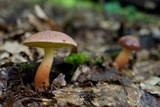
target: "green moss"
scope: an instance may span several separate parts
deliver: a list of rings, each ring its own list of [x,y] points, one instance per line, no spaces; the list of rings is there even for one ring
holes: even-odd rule
[[[21,73],[25,72],[26,74],[28,70],[30,74],[32,71],[32,73],[36,71],[34,71],[35,65],[35,63],[22,63],[18,65],[19,69],[20,74]]]
[[[101,64],[99,65],[103,64],[104,60],[103,58],[97,58],[93,60],[93,63],[96,64]]]
[[[72,65],[72,70],[71,68],[70,74],[73,75],[76,69],[79,65],[85,64],[91,61],[91,57],[88,55],[84,53],[74,53],[72,54],[71,54],[67,57],[66,58],[64,61],[66,63],[68,63]]]
[[[66,58],[64,62],[67,63],[71,64],[72,65],[77,67],[78,66],[82,64],[84,64],[90,61],[91,59],[88,55],[81,53],[75,53],[71,54],[67,57]]]

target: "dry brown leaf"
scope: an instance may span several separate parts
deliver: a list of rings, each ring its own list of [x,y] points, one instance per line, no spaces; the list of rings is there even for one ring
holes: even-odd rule
[[[160,86],[157,84],[160,83],[160,78],[158,77],[150,77],[150,78],[146,80],[141,83],[140,82],[140,87],[148,92],[152,93],[153,94],[158,94],[156,95],[160,96]]]

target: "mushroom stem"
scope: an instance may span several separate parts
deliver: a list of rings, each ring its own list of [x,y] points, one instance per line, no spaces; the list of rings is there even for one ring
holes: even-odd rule
[[[52,65],[54,58],[54,48],[44,48],[45,54],[44,52],[44,57],[37,71],[35,76],[34,83],[36,88],[48,87],[49,85],[49,76]]]
[[[115,60],[115,62],[118,66],[119,70],[120,69],[124,68],[127,63],[128,63],[130,55],[131,55],[132,51],[128,49],[124,48],[123,49]]]

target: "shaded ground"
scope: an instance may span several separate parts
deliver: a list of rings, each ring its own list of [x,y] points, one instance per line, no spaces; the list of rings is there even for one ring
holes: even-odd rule
[[[27,107],[25,106],[34,107],[54,107],[79,106],[89,107],[93,106],[98,107],[159,107],[160,105],[160,44],[160,25],[157,19],[158,16],[148,16],[151,18],[155,18],[155,23],[141,19],[130,22],[124,15],[116,14],[104,13],[104,10],[89,9],[83,8],[68,8],[56,6],[53,6],[46,2],[40,5],[35,5],[25,2],[13,3],[11,7],[9,0],[5,2],[1,3],[1,8],[7,7],[1,10],[0,19],[0,106],[5,107]],[[38,48],[30,48],[22,45],[24,39],[37,32],[46,30],[56,30],[64,32],[71,36],[78,44],[78,51],[82,58],[74,57],[73,64],[65,62],[70,52],[70,49],[61,49],[57,51],[55,59],[50,76],[50,82],[51,86],[43,91],[39,91],[35,90],[33,82],[36,70],[43,56],[43,50]],[[142,47],[141,51],[133,52],[133,54],[128,65],[123,70],[119,71],[114,63],[115,58],[122,48],[117,43],[118,39],[124,35],[132,35],[136,37],[140,40]]]

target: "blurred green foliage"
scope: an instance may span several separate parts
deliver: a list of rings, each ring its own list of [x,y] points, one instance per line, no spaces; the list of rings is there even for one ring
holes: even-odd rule
[[[156,23],[158,21],[158,17],[154,16],[155,15],[150,15],[146,13],[139,11],[138,10],[135,6],[131,5],[125,6],[127,7],[122,7],[118,1],[109,1],[111,2],[106,2],[104,5],[104,7],[105,11],[109,14],[119,14],[123,16],[129,21],[132,22],[137,20],[139,21],[143,21],[147,22]]]
[[[84,8],[95,8],[93,9],[98,8],[99,8],[99,5],[95,3],[90,0],[49,0],[49,1],[51,4],[61,6],[73,8],[77,7]]]
[[[64,7],[71,8],[88,8],[98,10],[102,10],[103,8],[105,12],[110,15],[111,14],[119,14],[123,16],[124,18],[125,19],[126,19],[131,22],[139,20],[137,21],[139,21],[155,23],[157,23],[158,20],[159,22],[159,17],[155,16],[157,15],[152,15],[139,11],[135,6],[131,5],[125,6],[127,7],[122,7],[119,1],[117,0],[110,1],[106,2],[94,2],[91,0],[45,0],[47,1],[41,0],[28,0],[28,2],[35,3],[39,3],[43,4],[43,3],[47,2],[54,6]]]
[[[104,8],[106,12],[111,13],[119,13],[120,12],[122,8],[119,2],[113,1],[115,2],[108,2],[104,4]]]
[[[74,7],[76,4],[77,0],[51,0],[49,1],[53,4],[56,4],[68,7]]]
[[[30,3],[41,3],[42,2],[42,0],[28,0],[28,2],[30,2]],[[27,0],[26,0],[27,1]]]

